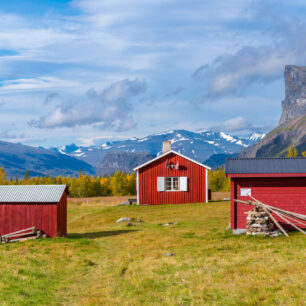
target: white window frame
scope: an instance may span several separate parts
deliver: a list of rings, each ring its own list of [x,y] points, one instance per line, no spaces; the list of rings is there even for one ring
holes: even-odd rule
[[[175,192],[180,191],[180,177],[169,177],[165,177],[164,182],[164,191],[169,192]],[[166,180],[169,178],[171,179],[171,189],[169,190],[166,189]],[[174,189],[174,178],[177,178],[178,182],[178,189]]]

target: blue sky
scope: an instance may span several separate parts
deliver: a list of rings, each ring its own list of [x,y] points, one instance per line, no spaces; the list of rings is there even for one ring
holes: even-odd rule
[[[277,125],[281,112],[281,102],[284,97],[283,71],[286,64],[306,65],[306,1],[263,1],[231,0],[225,1],[183,0],[106,0],[40,1],[11,0],[0,2],[0,139],[33,145],[58,146],[72,142],[85,145],[99,143],[103,139],[114,139],[145,135],[162,131],[176,129],[201,130],[210,129],[227,131],[232,134],[246,134],[255,130],[267,131]]]

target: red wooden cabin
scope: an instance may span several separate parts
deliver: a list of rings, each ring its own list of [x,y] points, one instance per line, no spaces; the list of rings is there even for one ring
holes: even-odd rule
[[[208,202],[208,171],[210,168],[177,152],[170,149],[170,144],[165,143],[164,146],[163,154],[133,169],[137,172],[137,202],[139,205],[152,204],[169,204],[192,203]],[[169,150],[165,150],[165,146],[168,146]]]
[[[231,228],[238,231],[246,228],[246,212],[253,208],[248,205],[234,202],[234,199],[247,200],[252,200],[249,195],[266,204],[286,210],[303,214],[306,214],[306,158],[233,158],[226,161],[226,175],[231,178]],[[278,221],[283,222],[276,215],[275,217]]]
[[[8,186],[0,186],[0,235],[3,235],[17,231],[35,226],[37,230],[41,230],[45,234],[50,237],[62,236],[66,236],[67,232],[67,189],[65,185],[23,185],[14,186],[10,185]]]

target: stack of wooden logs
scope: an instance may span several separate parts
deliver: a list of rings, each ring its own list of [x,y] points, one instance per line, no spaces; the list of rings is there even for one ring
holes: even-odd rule
[[[23,241],[33,239],[44,238],[47,236],[44,234],[42,234],[42,232],[38,230],[34,227],[30,227],[32,228],[29,228],[21,230],[15,232],[0,236],[0,242],[5,244],[6,243],[10,243],[20,241],[20,242]]]
[[[253,235],[253,233],[259,233],[263,231],[268,233],[268,235],[274,236],[278,236],[277,232],[268,231],[271,226],[269,221],[273,221],[274,225],[278,228],[281,233],[288,237],[288,234],[280,223],[275,219],[274,215],[280,218],[284,224],[288,225],[306,235],[306,233],[301,227],[306,228],[306,215],[294,212],[287,211],[282,209],[265,204],[259,201],[253,196],[249,195],[249,196],[253,201],[248,200],[244,201],[235,199],[236,202],[245,204],[250,205],[254,207],[250,213],[248,217],[248,223],[250,221],[248,228],[248,232]],[[267,221],[265,223],[263,219]],[[265,214],[264,216],[263,211]],[[265,218],[268,217],[268,219]]]
[[[247,225],[246,223],[247,231],[246,235],[253,235],[274,236],[279,236],[280,234],[279,230],[274,230],[275,226],[274,222],[264,210],[261,206],[257,206],[245,214],[249,215],[247,217]]]

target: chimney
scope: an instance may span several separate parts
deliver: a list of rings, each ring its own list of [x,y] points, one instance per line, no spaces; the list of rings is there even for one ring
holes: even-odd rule
[[[162,155],[163,154],[164,154],[170,151],[171,149],[171,141],[163,141]]]

